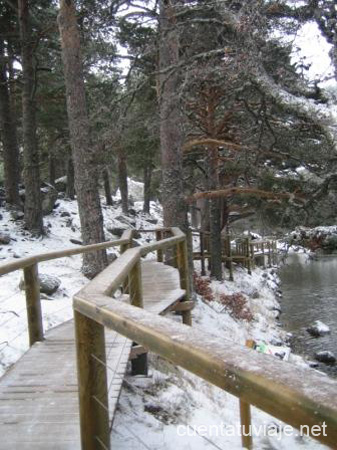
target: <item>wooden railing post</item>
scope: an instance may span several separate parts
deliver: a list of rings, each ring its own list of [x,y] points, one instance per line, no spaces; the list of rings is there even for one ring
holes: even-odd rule
[[[250,252],[252,264],[252,268],[255,269],[255,248],[254,244],[251,243],[250,246]]]
[[[159,262],[163,262],[163,251],[160,249],[158,249],[157,252],[157,261]],[[156,233],[156,240],[159,241],[163,239],[163,234],[162,230],[157,230]]]
[[[251,419],[251,411],[250,404],[244,400],[240,398],[240,410],[241,428],[241,432],[242,444],[243,448],[250,450],[253,448],[252,434]],[[249,348],[254,348],[254,340],[247,340],[245,345]]]
[[[128,243],[126,244],[124,244],[120,245],[120,251],[121,255],[123,253],[130,248],[130,244]]]
[[[132,244],[132,239],[129,239],[131,240],[127,243],[120,246],[120,253],[122,254],[130,248],[131,248]],[[127,294],[128,292],[129,294],[129,289],[128,280],[126,280],[124,284],[123,282],[123,293]]]
[[[188,254],[186,237],[184,241],[177,244],[177,264],[179,272],[180,278],[180,287],[186,291],[184,301],[190,301],[190,292],[189,273]],[[192,326],[192,319],[191,310],[182,311],[183,323],[187,325]]]
[[[278,263],[277,258],[277,245],[276,241],[273,241],[272,245],[273,251],[273,265],[277,264]]]
[[[230,281],[234,281],[233,270],[233,258],[231,244],[231,237],[229,234],[226,236],[227,242],[227,246],[228,258],[229,278]]]
[[[142,287],[141,268],[141,264],[139,260],[134,266],[130,272],[129,277],[129,290],[130,294],[131,304],[138,307],[143,308],[143,296]]]
[[[205,250],[204,245],[204,234],[201,230],[199,234],[200,238],[200,248],[201,266],[201,275],[204,276],[206,275],[205,264],[205,259],[204,254]]]
[[[77,354],[77,368],[79,397],[80,419],[81,445],[81,450],[96,450],[100,448],[110,449],[109,411],[108,406],[108,393],[106,365],[104,326],[76,311],[74,312],[75,324],[75,331]]]
[[[268,241],[267,246],[268,244],[268,266],[269,268],[272,267],[272,254],[271,241]]]
[[[141,264],[139,260],[135,265],[130,272],[129,277],[129,292],[131,303],[134,306],[141,308],[143,308],[143,296],[142,287],[141,268]],[[148,356],[146,352],[140,354],[131,360],[131,369],[132,375],[141,375],[148,376]],[[136,346],[138,345],[135,341],[132,345]]]
[[[29,343],[31,347],[36,341],[42,341],[44,337],[41,307],[40,296],[40,289],[38,273],[38,264],[34,264],[24,268],[24,279],[26,298],[26,304],[28,324],[29,338]]]
[[[264,240],[261,244],[261,248],[263,263],[263,269],[267,268],[266,267],[265,255],[265,251]]]
[[[244,243],[244,247],[247,260],[247,266],[248,274],[250,275],[252,274],[251,267],[252,264],[251,263],[250,246],[250,239],[248,238],[247,237]]]

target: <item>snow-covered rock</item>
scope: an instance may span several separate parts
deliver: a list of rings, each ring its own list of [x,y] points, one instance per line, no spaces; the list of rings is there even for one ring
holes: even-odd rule
[[[53,186],[49,185],[48,186],[41,189],[42,195],[42,209],[43,215],[47,215],[51,214],[55,206],[56,201],[58,197],[58,192]]]
[[[14,221],[21,220],[24,218],[24,214],[23,211],[14,208],[10,210],[11,217]]]
[[[10,243],[11,239],[10,235],[6,233],[0,233],[0,244],[4,245],[8,245]]]
[[[326,364],[333,364],[336,362],[336,358],[334,354],[332,352],[328,351],[321,351],[316,353],[315,352],[315,357],[317,360]]]
[[[124,231],[128,229],[130,227],[124,226],[126,227],[109,227],[108,230],[112,235],[116,236],[121,237]]]
[[[56,180],[55,181],[55,186],[57,191],[60,192],[64,192],[66,191],[67,183],[67,176],[62,176],[64,177],[61,177]]]
[[[39,276],[40,292],[45,294],[50,295],[54,294],[58,289],[61,284],[61,280],[58,277],[40,273]],[[19,287],[21,290],[25,289],[25,285],[23,277],[19,282]]]
[[[312,336],[317,337],[323,336],[330,333],[330,329],[327,325],[322,322],[318,320],[316,320],[313,324],[308,327],[307,330]]]

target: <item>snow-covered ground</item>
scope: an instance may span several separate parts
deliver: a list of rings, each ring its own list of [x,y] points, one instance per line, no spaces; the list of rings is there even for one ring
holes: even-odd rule
[[[237,430],[240,423],[238,399],[154,355],[150,355],[150,377],[126,377],[112,433],[112,448],[123,450],[142,449],[171,450],[176,449],[189,450],[241,448],[241,439]],[[245,343],[246,338],[273,343],[286,341],[286,333],[276,324],[279,306],[276,297],[279,283],[276,271],[256,269],[250,277],[244,269],[237,267],[235,273],[235,282],[211,282],[216,301],[206,303],[199,297],[193,313],[193,326],[235,342]],[[24,232],[19,222],[12,222],[8,211],[1,209],[1,231],[11,235],[10,245],[0,245],[0,263],[41,252],[72,247],[70,239],[80,239],[79,220],[76,202],[58,200],[59,206],[44,220],[49,231],[47,236],[41,239],[34,239]],[[1,277],[0,308],[0,375],[28,349],[25,301],[23,293],[18,287],[21,273],[15,272]],[[45,330],[72,317],[72,297],[87,281],[80,272],[81,256],[75,256],[39,264],[40,273],[58,276],[63,284],[53,296],[42,300],[43,319]],[[269,432],[254,437],[254,449],[295,449],[303,446],[312,449],[325,447],[307,438],[283,436],[280,422],[253,407],[252,412],[252,423],[257,427],[267,425]],[[154,219],[160,220],[160,206],[154,202],[151,206],[151,217],[141,213],[142,202],[136,202],[134,208],[137,213],[134,217],[123,216],[119,207],[106,207],[103,201],[103,211],[108,240],[117,238],[107,231],[114,227],[154,228]],[[253,314],[253,320],[249,322],[233,319],[217,300],[221,294],[243,293]],[[291,363],[302,363],[300,358],[293,357]],[[172,320],[179,320],[178,316],[171,314]],[[118,253],[118,249],[111,249],[112,253]]]

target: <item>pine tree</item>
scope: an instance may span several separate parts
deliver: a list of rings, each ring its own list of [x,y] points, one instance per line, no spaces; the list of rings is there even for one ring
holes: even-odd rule
[[[85,244],[90,244],[104,241],[103,220],[98,190],[98,176],[95,156],[90,134],[90,126],[87,113],[80,41],[75,8],[73,2],[69,0],[61,0],[58,22],[61,37],[62,51],[67,97],[67,107],[75,175],[75,184],[80,216],[82,237]],[[105,251],[84,254],[82,271],[89,277],[93,277],[107,265],[107,259]]]

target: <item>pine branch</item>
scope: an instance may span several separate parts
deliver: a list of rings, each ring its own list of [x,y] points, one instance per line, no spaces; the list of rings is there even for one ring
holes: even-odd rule
[[[288,199],[292,201],[296,199],[305,204],[305,199],[302,195],[295,193],[287,193],[273,192],[262,190],[255,188],[247,188],[233,187],[231,188],[214,191],[210,191],[197,193],[187,198],[186,201],[189,203],[195,202],[196,200],[203,199],[208,199],[223,198],[230,197],[234,195],[245,195],[258,197],[262,198],[278,200],[283,199]]]

